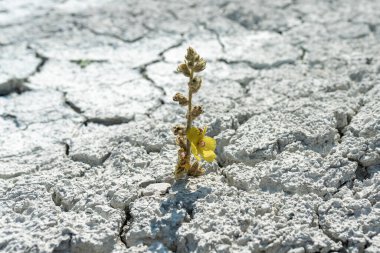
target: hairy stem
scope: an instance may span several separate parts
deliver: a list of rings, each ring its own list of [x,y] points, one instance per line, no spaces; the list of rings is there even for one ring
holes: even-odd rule
[[[189,85],[188,92],[188,105],[187,120],[187,124],[186,133],[190,130],[192,123],[191,115],[192,103],[192,92]],[[186,149],[186,158],[188,163],[190,163],[190,142],[187,138]],[[189,84],[193,78],[193,70],[190,70]]]

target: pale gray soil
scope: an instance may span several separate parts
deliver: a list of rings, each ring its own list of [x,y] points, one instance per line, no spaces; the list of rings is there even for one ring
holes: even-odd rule
[[[158,1],[0,0],[0,252],[90,252],[293,252],[380,252],[380,2],[374,0],[300,1],[229,1],[221,0],[199,1]],[[208,61],[203,87],[194,99],[196,104],[203,104],[206,112],[196,124],[209,126],[208,134],[216,138],[218,161],[207,165],[206,176],[174,182],[172,174],[176,160],[176,149],[171,127],[184,121],[184,111],[170,99],[177,91],[186,91],[186,78],[174,72],[190,44]]]

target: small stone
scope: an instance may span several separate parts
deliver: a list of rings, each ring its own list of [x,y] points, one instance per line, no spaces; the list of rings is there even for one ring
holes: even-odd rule
[[[297,247],[299,248],[295,248],[288,251],[288,253],[304,253],[305,251],[306,250],[302,247]]]
[[[145,196],[158,195],[162,195],[166,194],[168,190],[171,186],[169,183],[154,183],[156,184],[151,184],[146,187],[143,191],[143,195]]]

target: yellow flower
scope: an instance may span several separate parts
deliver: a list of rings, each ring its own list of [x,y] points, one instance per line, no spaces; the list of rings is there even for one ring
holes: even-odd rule
[[[212,162],[216,157],[216,155],[214,151],[216,147],[216,143],[215,139],[211,138],[212,137],[205,136],[207,128],[202,129],[194,127],[190,127],[192,128],[187,132],[187,137],[191,144],[191,151],[194,156],[197,160],[201,160],[201,157],[208,162]]]

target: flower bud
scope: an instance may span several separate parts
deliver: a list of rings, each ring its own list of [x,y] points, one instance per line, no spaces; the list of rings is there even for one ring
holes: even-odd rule
[[[190,71],[187,65],[188,64],[183,63],[179,65],[178,64],[177,71],[178,72],[183,73],[185,76],[190,77]]]
[[[187,55],[186,53],[185,59],[190,62],[195,62],[198,58],[199,60],[199,56],[195,50],[191,47],[190,46],[187,50]]]
[[[188,104],[188,100],[184,95],[180,93],[176,93],[174,97],[173,96],[173,101],[177,101],[181,106],[186,106]]]
[[[202,83],[202,79],[200,77],[196,76],[197,77],[192,77],[194,78],[190,81],[189,86],[190,89],[192,93],[196,93],[200,88]]]

